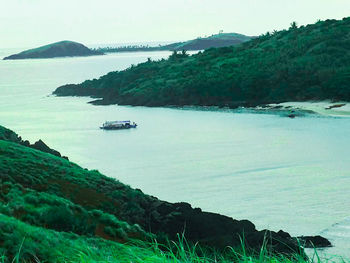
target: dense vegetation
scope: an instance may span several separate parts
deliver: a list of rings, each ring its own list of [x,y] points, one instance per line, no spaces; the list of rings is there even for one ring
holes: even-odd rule
[[[24,51],[23,52],[5,57],[4,60],[22,59],[43,58],[66,57],[82,56],[103,55],[103,52],[92,50],[88,48],[82,44],[76,42],[68,41],[62,41],[32,49]]]
[[[121,104],[154,106],[177,105],[212,105],[233,107],[240,106],[251,106],[268,103],[277,103],[286,101],[322,100],[326,99],[350,101],[350,34],[350,18],[345,18],[341,21],[333,20],[320,21],[315,24],[299,27],[293,22],[290,29],[266,34],[235,47],[227,47],[215,49],[209,49],[192,56],[175,52],[166,60],[146,62],[119,72],[111,72],[99,79],[89,80],[77,85],[66,85],[57,89],[54,93],[61,96],[91,96],[103,99],[95,103],[104,104]]]
[[[183,42],[178,42],[170,44],[165,45],[153,46],[155,47],[144,45],[133,45],[117,47],[111,47],[99,48],[95,50],[105,53],[112,52],[124,52],[147,51],[171,51],[194,50],[202,50],[210,48],[214,48],[230,46],[237,45],[250,40],[253,37],[246,36],[241,34],[233,33],[221,33],[210,36],[211,37],[199,38]]]
[[[293,257],[304,258],[303,250],[295,239],[285,232],[257,231],[252,223],[246,220],[238,221],[231,218],[191,208],[187,203],[168,203],[129,187],[94,170],[90,171],[82,168],[64,158],[34,149],[12,131],[0,126],[0,262],[9,262],[19,256],[24,260],[36,260],[52,262],[70,260],[77,263],[82,256],[87,261],[95,260],[121,262],[129,261],[142,262],[145,258],[151,258],[149,262],[166,262],[174,257],[172,262],[182,262],[174,259],[181,253],[180,257],[186,256],[195,257],[195,262],[209,262],[214,252],[217,256],[226,254],[225,249],[229,246],[247,255],[261,257],[262,250],[265,258],[277,257],[284,259]],[[182,239],[180,243],[167,243],[171,240],[176,240],[184,230],[188,243]],[[168,246],[160,250],[154,240]],[[205,250],[193,247],[198,242]],[[225,258],[238,255],[231,251]],[[187,247],[185,252],[181,246],[185,242]],[[198,258],[204,256],[204,250],[207,256],[199,260]],[[118,261],[121,257],[126,259],[130,260]]]

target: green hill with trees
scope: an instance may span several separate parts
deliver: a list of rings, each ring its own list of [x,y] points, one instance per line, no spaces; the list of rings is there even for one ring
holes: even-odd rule
[[[73,84],[62,86],[55,90],[54,94],[61,96],[90,96],[102,99],[95,102],[97,104],[115,104],[157,106],[178,105],[213,105],[226,107],[251,106],[289,101],[324,100],[326,99],[350,101],[350,70],[350,17],[342,20],[332,20],[320,21],[314,24],[299,27],[293,22],[288,30],[276,31],[268,33],[237,46],[212,49],[190,56],[184,52],[180,53],[174,52],[167,60],[155,61],[150,60],[122,71],[111,72],[97,79],[89,80],[77,85]]]
[[[183,42],[178,42],[165,45],[153,46],[137,45],[133,45],[117,47],[112,47],[98,48],[95,50],[106,53],[121,52],[149,51],[180,51],[184,50],[188,51],[203,50],[213,48],[223,47],[237,45],[250,40],[255,37],[246,36],[241,34],[235,33],[220,33],[207,37],[201,37],[191,40]]]
[[[5,57],[4,60],[26,59],[41,58],[67,57],[84,56],[103,55],[103,52],[92,50],[82,44],[76,42],[70,41],[62,41],[32,49],[24,51],[23,52]]]
[[[51,151],[45,152],[35,149],[26,141],[10,130],[0,126],[0,262],[175,262],[217,262],[215,258],[229,263],[234,256],[237,261],[243,262],[252,258],[284,260],[288,258],[300,262],[306,260],[303,249],[298,242],[287,233],[282,231],[276,232],[266,230],[256,231],[254,224],[247,220],[240,221],[217,214],[205,212],[198,208],[192,208],[188,203],[169,203],[145,194],[140,190],[131,188],[114,179],[106,177],[95,170],[84,169]],[[319,237],[313,243],[320,246],[329,246],[330,242]],[[180,257],[189,257],[186,261]],[[228,246],[232,247],[227,251]]]

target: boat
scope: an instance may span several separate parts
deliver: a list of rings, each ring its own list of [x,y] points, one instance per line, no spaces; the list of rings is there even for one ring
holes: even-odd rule
[[[110,130],[125,129],[136,128],[137,126],[138,125],[134,122],[130,123],[132,122],[128,120],[129,121],[107,121],[100,127],[101,129]]]

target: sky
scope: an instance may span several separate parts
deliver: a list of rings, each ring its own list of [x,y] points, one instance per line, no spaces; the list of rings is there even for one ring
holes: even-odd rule
[[[63,40],[72,40],[88,45],[96,44],[148,42],[156,41],[179,41],[212,35],[220,31],[241,33],[247,35],[259,35],[268,31],[278,30],[288,28],[291,22],[295,21],[300,25],[314,23],[319,19],[341,19],[350,15],[350,0],[0,0],[0,48],[36,47],[42,45]]]

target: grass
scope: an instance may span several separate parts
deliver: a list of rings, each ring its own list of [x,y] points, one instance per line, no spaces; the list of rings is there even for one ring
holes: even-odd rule
[[[133,189],[113,179],[102,175],[96,170],[89,171],[82,168],[77,165],[66,160],[52,155],[34,150],[15,143],[0,140],[0,170],[2,174],[1,181],[15,184],[19,184],[26,188],[41,192],[47,192],[66,199],[74,203],[85,207],[89,209],[98,209],[125,219],[132,219],[129,221],[137,221],[137,215],[143,211],[139,201],[147,202],[151,198],[138,191]]]
[[[109,262],[113,263],[126,262],[143,263],[141,262],[164,263],[168,262],[179,263],[209,263],[220,262],[225,263],[232,262],[263,263],[272,262],[277,263],[282,262],[299,263],[322,262],[316,257],[313,259],[307,259],[297,254],[291,257],[281,255],[271,254],[264,245],[258,254],[254,256],[248,253],[242,242],[242,247],[239,251],[228,247],[224,253],[216,253],[208,252],[198,246],[191,246],[183,236],[179,236],[178,242],[171,242],[166,246],[158,244],[155,240],[151,242],[133,241],[122,244],[98,238],[90,238],[77,235],[72,233],[60,232],[33,226],[22,222],[16,219],[0,214],[0,256],[0,262],[4,263],[13,262],[68,262],[72,263],[84,262],[88,263],[97,262]],[[6,254],[3,248],[7,248]]]
[[[19,262],[159,262],[201,262],[205,263],[218,262],[318,262],[317,252],[313,260],[308,260],[303,257],[303,251],[288,256],[269,251],[274,246],[268,242],[263,242],[261,249],[257,252],[247,248],[243,239],[235,248],[229,247],[225,249],[215,250],[217,243],[204,248],[195,243],[186,240],[183,235],[178,236],[177,242],[168,241],[166,232],[147,233],[147,221],[151,215],[170,209],[155,224],[163,224],[163,220],[176,215],[171,204],[159,200],[105,176],[94,170],[88,171],[65,159],[24,146],[19,136],[13,132],[0,126],[0,263]],[[192,211],[190,206],[183,203],[182,206]],[[165,230],[173,225],[164,225]],[[187,232],[191,224],[187,224]]]
[[[106,239],[120,242],[124,242],[128,241],[130,237],[144,240],[151,239],[152,235],[146,233],[140,228],[135,225],[131,225],[118,219],[112,215],[96,209],[90,211],[79,205],[77,205],[68,200],[49,193],[39,192],[29,189],[24,189],[21,185],[8,183],[0,183],[1,189],[3,189],[0,201],[0,212],[6,215],[14,217],[24,222],[34,225],[48,228],[59,231],[72,232],[80,235],[91,236],[98,236]]]

